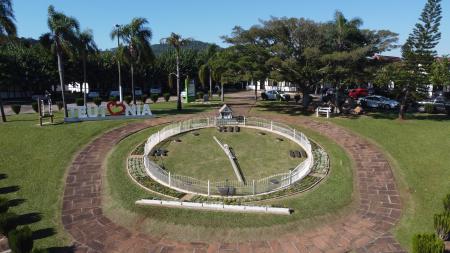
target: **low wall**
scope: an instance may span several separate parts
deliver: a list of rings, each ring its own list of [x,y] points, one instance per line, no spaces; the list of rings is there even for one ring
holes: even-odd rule
[[[273,214],[290,215],[291,213],[290,208],[284,208],[264,206],[256,206],[234,205],[230,205],[215,203],[203,203],[189,202],[177,201],[155,200],[142,199],[135,202],[135,204],[140,205],[160,206],[180,208],[184,208],[201,210],[218,211],[234,212],[253,213],[266,213]]]

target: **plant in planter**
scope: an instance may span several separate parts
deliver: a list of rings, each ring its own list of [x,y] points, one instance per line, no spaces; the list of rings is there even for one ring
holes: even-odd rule
[[[448,194],[444,197],[443,201],[444,209],[449,212],[450,212],[450,194]]]
[[[130,96],[126,96],[125,95],[124,100],[127,104],[130,104],[132,100],[132,97]]]
[[[37,102],[33,102],[31,105],[33,110],[37,113],[38,111],[38,103]]]
[[[434,227],[437,235],[443,240],[447,240],[449,236],[450,232],[450,211],[449,213],[448,211],[441,214],[435,214],[434,217]]]
[[[109,101],[116,102],[118,101],[118,98],[114,96],[110,96],[112,97],[109,97]]]
[[[416,234],[413,238],[413,248],[412,252],[415,253],[443,253],[445,248],[444,241],[443,241],[434,234]]]
[[[32,231],[28,226],[24,226],[23,228],[13,230],[8,233],[8,243],[11,250],[16,253],[30,253],[33,248],[33,244]]]
[[[143,94],[141,98],[142,103],[145,104],[148,98],[148,95],[147,94]]]
[[[204,93],[205,92],[200,91],[198,93],[197,91],[197,95],[196,93],[198,99],[203,99]]]
[[[18,217],[15,213],[10,212],[6,212],[4,213],[0,213],[0,234],[6,235],[11,231],[17,227],[16,221]]]
[[[93,99],[94,104],[97,104],[95,105],[100,106],[102,102],[102,99],[99,97],[97,97]]]
[[[6,213],[8,211],[9,207],[9,200],[6,198],[4,198],[0,197],[0,213]]]
[[[159,97],[159,95],[157,94],[151,94],[151,97],[150,97],[153,103],[156,103]]]
[[[84,99],[82,98],[76,98],[75,102],[77,106],[83,106],[84,104]]]
[[[20,113],[21,107],[22,106],[18,104],[14,104],[12,105],[11,106],[12,111],[13,111],[16,115]]]
[[[168,102],[170,98],[170,93],[164,93],[163,96],[165,101]]]
[[[294,97],[295,103],[298,103],[299,102],[301,98],[300,94],[295,94]]]

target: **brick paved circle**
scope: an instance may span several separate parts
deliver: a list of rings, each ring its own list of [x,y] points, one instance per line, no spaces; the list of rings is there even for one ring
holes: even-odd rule
[[[280,115],[265,115],[266,118],[310,128],[333,140],[347,151],[350,157],[354,161],[359,203],[358,209],[331,224],[326,224],[301,233],[291,233],[269,241],[249,241],[238,243],[223,243],[215,242],[207,243],[160,240],[157,236],[131,232],[103,215],[101,202],[102,178],[102,165],[107,154],[116,143],[130,134],[148,127],[188,117],[189,116],[159,118],[130,124],[107,132],[94,140],[79,152],[68,170],[63,200],[62,219],[64,227],[73,238],[76,252],[198,252],[271,252],[275,253],[324,252],[345,252],[353,250],[357,252],[404,252],[390,231],[400,218],[402,211],[402,205],[393,174],[386,158],[376,146],[345,129],[327,122],[318,122],[309,118]]]

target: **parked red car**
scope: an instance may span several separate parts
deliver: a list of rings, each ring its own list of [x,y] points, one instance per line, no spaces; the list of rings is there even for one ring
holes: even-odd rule
[[[354,99],[358,99],[360,97],[368,96],[368,90],[365,88],[355,88],[357,89],[352,89],[350,90],[348,95],[350,95],[348,96]]]

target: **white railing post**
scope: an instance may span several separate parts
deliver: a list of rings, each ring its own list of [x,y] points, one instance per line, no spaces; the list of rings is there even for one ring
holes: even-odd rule
[[[253,187],[252,185],[253,191],[253,195],[255,195],[256,189],[255,184],[255,180],[253,180]]]
[[[171,174],[169,170],[168,175],[168,179],[169,187],[171,187]]]
[[[246,117],[244,115],[243,122],[244,127],[246,124]]]
[[[207,121],[207,126],[210,126],[210,118],[208,116]]]
[[[160,135],[160,131],[158,131],[158,143],[161,142]]]
[[[208,179],[207,184],[207,191],[209,197],[210,195],[210,182]]]
[[[273,131],[273,121],[271,121],[270,124],[270,130]]]
[[[179,127],[178,133],[181,133],[181,122],[179,122],[179,126],[178,129]]]
[[[295,140],[296,136],[296,129],[294,127],[293,132],[293,137]]]
[[[290,170],[289,173],[289,185],[293,184],[292,183],[292,170]]]

